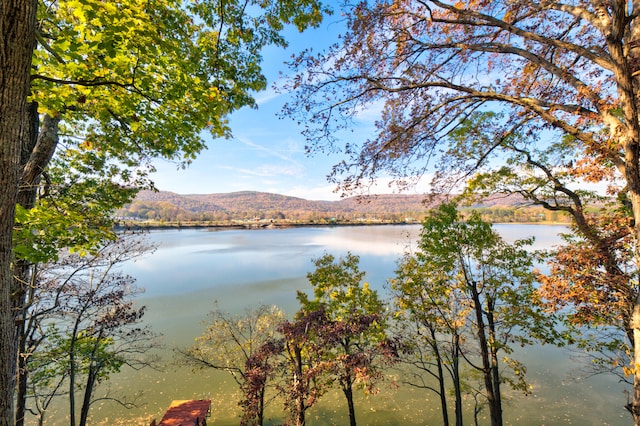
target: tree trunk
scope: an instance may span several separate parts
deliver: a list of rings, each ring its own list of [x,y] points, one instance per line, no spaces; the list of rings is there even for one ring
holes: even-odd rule
[[[265,397],[266,385],[266,383],[263,383],[261,389],[260,388],[260,393],[258,405],[258,426],[263,426],[264,420]]]
[[[25,347],[25,331],[23,326],[17,330],[18,336],[18,348],[17,381],[16,407],[15,422],[15,426],[23,426],[24,424],[26,412],[26,403],[28,379],[27,370],[27,361],[24,349]]]
[[[486,392],[486,396],[488,401],[492,426],[502,426],[502,412],[500,404],[500,400],[496,398],[492,374],[488,342],[485,327],[483,315],[483,306],[481,302],[476,282],[467,282],[474,304],[474,310],[476,314],[478,342],[480,346],[480,353],[483,366],[482,370]]]
[[[356,426],[356,419],[354,403],[353,398],[353,390],[350,382],[343,384],[342,389],[348,404],[348,408],[349,416],[350,426]]]
[[[305,398],[308,391],[303,375],[302,349],[296,345],[294,348],[295,364],[294,381],[295,403],[295,426],[305,426],[305,413],[306,409]]]
[[[436,331],[434,327],[429,327],[430,337],[432,343],[431,346],[436,362],[438,382],[438,391],[440,399],[443,422],[444,426],[449,426],[447,399],[446,393],[444,371],[442,357],[439,350]]]
[[[59,116],[45,115],[41,129],[36,103],[30,103],[26,122],[27,133],[23,139],[21,154],[21,175],[17,203],[26,209],[30,209],[34,207],[37,201],[38,189],[42,174],[52,157],[59,141]],[[28,331],[26,323],[30,301],[27,299],[25,286],[20,283],[30,282],[34,266],[26,261],[18,261],[14,273],[13,309],[26,321],[19,324],[17,329],[18,349],[18,367],[17,372],[18,390],[16,398],[16,426],[23,426],[26,409],[26,388],[28,380],[27,357],[25,351]],[[35,282],[30,286],[34,289]]]
[[[455,397],[455,408],[456,426],[463,426],[462,397],[459,365],[460,355],[460,336],[456,330],[453,343],[453,359],[452,372]]]
[[[21,147],[25,131],[23,127],[27,110],[27,98],[29,91],[31,62],[35,43],[35,33],[37,0],[3,0],[0,4],[0,238],[0,426],[12,425],[14,421],[13,403],[14,399],[17,350],[15,327],[16,318],[12,308],[11,290],[13,281],[12,264],[12,231],[15,217],[14,215],[17,198]]]
[[[496,410],[498,411],[499,418],[502,419],[501,388],[501,381],[499,367],[498,356],[496,346],[496,342],[497,336],[494,316],[495,308],[495,303],[493,299],[488,297],[487,312],[486,312],[491,344],[489,348],[491,371]]]
[[[91,396],[96,382],[96,378],[100,367],[92,365],[89,370],[87,381],[84,394],[83,402],[80,415],[79,426],[86,426],[90,407],[91,403]],[[98,342],[95,344],[99,344],[99,340]]]

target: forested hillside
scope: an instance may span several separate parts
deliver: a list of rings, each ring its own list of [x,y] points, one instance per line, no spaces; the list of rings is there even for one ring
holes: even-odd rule
[[[196,194],[184,195],[163,191],[142,191],[133,202],[120,210],[117,215],[122,219],[129,221],[221,223],[233,221],[261,221],[285,223],[311,223],[334,222],[346,223],[375,222],[420,222],[431,206],[436,204],[438,200],[426,201],[426,195],[416,194],[390,194],[348,198],[336,201],[316,201],[276,194],[249,191],[215,194]],[[485,219],[497,222],[513,222],[562,221],[562,217],[553,212],[546,212],[538,207],[530,207],[524,204],[522,199],[515,196],[491,198],[480,204],[470,207],[481,210]]]

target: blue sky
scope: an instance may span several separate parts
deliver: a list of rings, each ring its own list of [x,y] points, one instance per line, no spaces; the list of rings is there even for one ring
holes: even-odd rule
[[[257,110],[245,108],[229,116],[233,136],[230,140],[206,138],[208,148],[186,169],[178,169],[176,164],[160,161],[155,163],[158,170],[153,179],[158,189],[185,194],[221,193],[250,190],[278,193],[310,199],[334,199],[339,197],[331,192],[334,186],[327,182],[326,177],[337,158],[318,157],[310,158],[304,154],[305,141],[300,133],[302,129],[291,120],[280,119],[276,116],[287,99],[287,94],[277,94],[271,86],[278,81],[279,73],[289,72],[284,64],[293,54],[309,46],[319,49],[327,46],[337,38],[337,32],[342,26],[336,23],[338,18],[331,16],[317,29],[313,29],[301,34],[292,28],[288,32],[289,47],[285,49],[272,47],[265,50],[263,68],[268,79],[269,89],[254,96],[260,106]]]
[[[308,158],[304,151],[305,141],[299,126],[292,120],[280,119],[276,116],[287,99],[287,94],[277,94],[271,87],[278,79],[280,72],[289,72],[283,62],[307,46],[319,50],[336,41],[339,33],[344,27],[340,22],[340,16],[329,16],[319,28],[300,33],[291,28],[287,36],[290,46],[286,49],[268,47],[264,53],[264,70],[269,82],[269,89],[255,95],[259,106],[257,110],[246,108],[236,112],[230,116],[230,123],[234,138],[230,140],[217,140],[207,139],[208,148],[186,169],[179,169],[175,164],[163,161],[155,162],[158,171],[152,177],[158,189],[184,194],[222,193],[249,190],[284,194],[314,200],[328,200],[337,199],[341,196],[333,192],[335,185],[325,180],[332,166],[340,160],[339,156],[316,155]],[[373,131],[375,114],[363,114],[356,137],[364,138]],[[391,192],[385,183],[372,191],[376,193]]]

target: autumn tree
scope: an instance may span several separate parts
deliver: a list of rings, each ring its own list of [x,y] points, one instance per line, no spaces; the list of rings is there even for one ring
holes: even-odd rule
[[[350,423],[356,425],[354,397],[354,389],[360,387],[373,392],[376,381],[382,378],[382,368],[384,364],[393,362],[397,357],[395,343],[386,337],[386,319],[385,308],[376,291],[370,289],[367,283],[361,283],[365,273],[359,270],[359,258],[349,253],[345,257],[337,260],[328,253],[313,261],[317,268],[306,276],[313,287],[313,298],[300,290],[297,297],[301,305],[292,320],[282,320],[277,327],[278,335],[267,340],[247,361],[244,374],[245,412],[251,420],[262,421],[261,401],[267,379],[272,379],[278,392],[282,396],[291,423],[300,426],[306,424],[306,412],[337,382],[347,401]]]
[[[261,305],[254,309],[247,309],[243,316],[232,315],[218,309],[210,312],[205,331],[190,348],[178,349],[179,359],[198,369],[209,368],[228,372],[243,392],[244,398],[240,404],[243,408],[242,424],[263,425],[264,409],[267,402],[266,395],[268,377],[271,372],[270,358],[280,352],[273,349],[271,345],[279,335],[275,330],[284,319],[283,314],[276,306]]]
[[[241,387],[244,397],[240,404],[243,409],[243,413],[241,421],[241,426],[252,425],[262,425],[264,421],[265,393],[267,386],[267,382],[277,375],[277,359],[283,351],[283,341],[280,339],[270,339],[262,344],[247,360],[245,364],[245,371]]]
[[[578,327],[581,333],[574,335],[576,345],[584,350],[588,361],[584,364],[589,374],[611,373],[617,376],[621,382],[632,385],[632,362],[634,335],[629,326],[634,311],[634,296],[638,286],[638,271],[633,259],[634,245],[630,214],[626,208],[608,211],[589,218],[589,223],[606,241],[617,265],[616,274],[611,273],[612,269],[607,265],[612,257],[606,257],[587,240],[579,237],[575,224],[571,232],[562,235],[566,243],[551,252],[548,262],[551,269],[546,273],[538,272],[541,283],[540,294],[553,312],[564,312],[568,327]]]
[[[326,254],[314,260],[315,270],[306,276],[313,289],[313,299],[303,292],[298,291],[298,298],[304,311],[323,309],[329,320],[323,329],[325,349],[322,354],[324,360],[330,367],[330,371],[336,378],[347,402],[350,422],[351,426],[356,426],[356,417],[354,399],[354,388],[361,387],[369,391],[374,391],[375,382],[381,379],[383,365],[393,360],[395,352],[383,350],[392,346],[386,335],[387,322],[385,306],[375,290],[370,289],[369,284],[362,281],[366,272],[359,270],[359,258],[349,252],[345,257],[336,260],[333,255]]]
[[[24,302],[15,313],[17,317],[27,319],[16,323],[17,346],[19,352],[17,374],[16,424],[22,424],[25,412],[26,372],[24,355],[29,353],[28,347],[33,319],[44,315],[49,310],[34,312],[34,300],[45,300],[45,296],[39,294],[40,288],[38,283],[42,274],[56,268],[60,253],[74,252],[85,256],[84,267],[77,264],[72,268],[60,270],[71,271],[88,267],[104,260],[101,253],[118,248],[122,250],[121,257],[141,255],[143,243],[133,243],[134,236],[121,234],[116,240],[113,228],[113,213],[116,206],[130,198],[135,192],[135,188],[123,188],[121,184],[112,181],[104,167],[104,163],[90,153],[53,159],[47,170],[47,178],[43,191],[47,195],[39,199],[30,210],[17,205],[13,237],[14,250],[17,260],[15,270],[23,283],[28,281],[27,290],[23,296]],[[63,283],[65,278],[59,277],[57,283]]]
[[[404,383],[417,388],[429,390],[435,393],[439,399],[443,424],[449,426],[449,395],[453,395],[456,426],[463,426],[463,420],[463,351],[466,317],[469,313],[469,305],[464,303],[464,288],[448,285],[448,271],[436,271],[429,268],[416,253],[406,253],[399,262],[394,277],[390,282],[395,308],[394,314],[395,326],[395,333],[403,348],[400,362],[410,366],[405,373]],[[451,383],[452,392],[447,383]]]
[[[358,189],[382,175],[392,176],[402,186],[436,169],[435,189],[453,188],[478,172],[484,176],[484,188],[516,192],[549,209],[566,212],[576,224],[577,231],[596,251],[613,278],[623,276],[607,243],[607,236],[591,225],[584,211],[593,198],[577,188],[587,182],[601,182],[630,205],[634,263],[639,264],[640,210],[640,124],[637,99],[640,59],[638,13],[640,2],[619,0],[539,1],[453,1],[431,0],[416,2],[392,1],[359,2],[345,10],[346,32],[338,44],[320,55],[309,51],[296,58],[292,66],[299,71],[289,87],[297,90],[296,98],[285,111],[305,122],[310,151],[343,149],[346,159],[335,167],[332,175],[346,192]],[[640,303],[635,286],[629,282],[625,291],[632,314],[624,325],[627,335],[632,336],[629,370],[635,387],[629,409],[636,424],[640,424],[640,338]],[[365,108],[381,107],[375,136],[359,143],[340,144],[336,130],[350,126]],[[494,114],[489,120],[476,121],[474,115]],[[461,130],[469,137],[457,138],[454,132]]]
[[[282,350],[276,369],[282,379],[279,385],[279,391],[284,397],[284,403],[289,419],[290,424],[297,426],[305,426],[307,410],[315,405],[321,396],[327,392],[330,382],[328,375],[332,364],[326,361],[325,354],[331,347],[330,341],[333,337],[330,332],[330,326],[331,322],[323,305],[310,311],[300,309],[293,320],[285,320],[279,325],[278,329],[282,336],[279,346]]]
[[[301,30],[320,21],[324,10],[320,3],[306,0],[291,2],[219,2],[206,0],[195,2],[172,0],[151,3],[135,0],[114,3],[98,1],[46,1],[6,0],[0,9],[1,39],[5,47],[0,74],[2,149],[0,153],[1,186],[0,231],[0,351],[2,371],[0,375],[0,425],[12,423],[16,349],[14,324],[16,312],[22,308],[31,265],[12,256],[11,235],[16,204],[27,210],[34,207],[40,185],[52,157],[60,154],[60,148],[75,155],[89,152],[102,161],[111,176],[123,185],[139,183],[137,172],[145,180],[145,166],[150,158],[161,157],[187,163],[205,147],[201,132],[206,129],[215,137],[230,135],[225,117],[242,106],[256,106],[251,94],[264,88],[266,83],[261,71],[261,48],[267,45],[284,46],[286,42],[281,34],[285,25],[293,25]]]
[[[511,358],[512,344],[529,345],[537,341],[554,342],[559,336],[554,318],[545,313],[535,293],[532,255],[525,249],[532,241],[524,240],[508,244],[475,212],[462,221],[454,204],[443,204],[431,212],[424,222],[416,254],[406,256],[399,266],[392,288],[397,305],[410,321],[418,324],[419,337],[426,334],[426,349],[434,351],[436,374],[443,413],[446,419],[442,370],[446,362],[459,363],[447,366],[453,380],[456,408],[456,424],[462,424],[460,379],[462,359],[471,370],[479,371],[482,385],[482,394],[488,403],[492,425],[502,425],[503,383],[509,384],[512,388],[528,393],[529,389],[524,376],[526,369],[520,362]],[[451,341],[446,351],[439,352],[444,338]]]
[[[64,254],[55,264],[41,265],[29,295],[30,307],[24,319],[26,335],[20,354],[22,368],[17,407],[22,407],[27,397],[26,390],[31,389],[31,397],[41,422],[51,400],[65,394],[69,402],[69,414],[70,424],[86,425],[92,403],[104,397],[95,397],[95,391],[99,383],[106,381],[111,374],[127,367],[138,369],[151,365],[152,359],[146,354],[149,350],[158,346],[156,335],[147,327],[140,325],[145,307],[136,307],[131,299],[141,291],[133,283],[134,279],[114,270],[119,264],[149,251],[149,247],[136,236],[122,236],[120,240],[107,244],[93,255]],[[24,424],[24,412],[21,415],[16,424]],[[124,405],[123,400],[107,397]]]

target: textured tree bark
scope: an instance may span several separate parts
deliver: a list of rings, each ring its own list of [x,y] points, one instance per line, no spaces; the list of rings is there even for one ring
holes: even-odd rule
[[[53,156],[59,140],[58,134],[60,118],[44,114],[41,128],[36,104],[31,102],[26,119],[25,128],[29,130],[22,141],[22,150],[20,164],[20,178],[17,203],[26,209],[35,207],[38,194],[38,187],[43,172]],[[26,336],[25,321],[17,324],[18,358],[17,372],[16,417],[15,426],[23,426],[26,410],[27,375],[26,364],[27,360],[25,352],[26,343]],[[31,282],[33,265],[25,261],[18,261],[14,267],[14,277],[12,295],[13,310],[26,320],[29,301],[27,297],[27,287],[22,283]]]
[[[13,424],[14,418],[13,402],[14,398],[17,348],[15,314],[12,308],[11,290],[13,281],[12,266],[12,235],[15,207],[17,200],[22,140],[28,130],[24,128],[25,119],[27,112],[27,98],[29,91],[31,61],[35,42],[35,32],[37,0],[2,0],[0,4],[0,426],[7,426]]]
[[[640,249],[639,245],[640,239],[640,174],[640,158],[638,145],[640,141],[640,118],[638,114],[638,90],[640,90],[640,83],[638,75],[640,71],[640,26],[636,17],[630,26],[627,46],[629,50],[627,59],[631,84],[631,98],[629,103],[634,107],[632,111],[636,114],[633,121],[635,133],[634,143],[627,145],[630,150],[627,154],[626,158],[631,161],[631,170],[628,169],[626,178],[630,189],[630,195],[635,223],[635,237],[636,243],[635,252],[636,264],[640,269]],[[640,426],[640,295],[637,291],[629,328],[633,331],[630,334],[633,351],[633,369],[634,373],[633,388],[633,398],[630,409],[636,426]],[[640,0],[632,0],[630,14],[637,14],[640,10]]]

